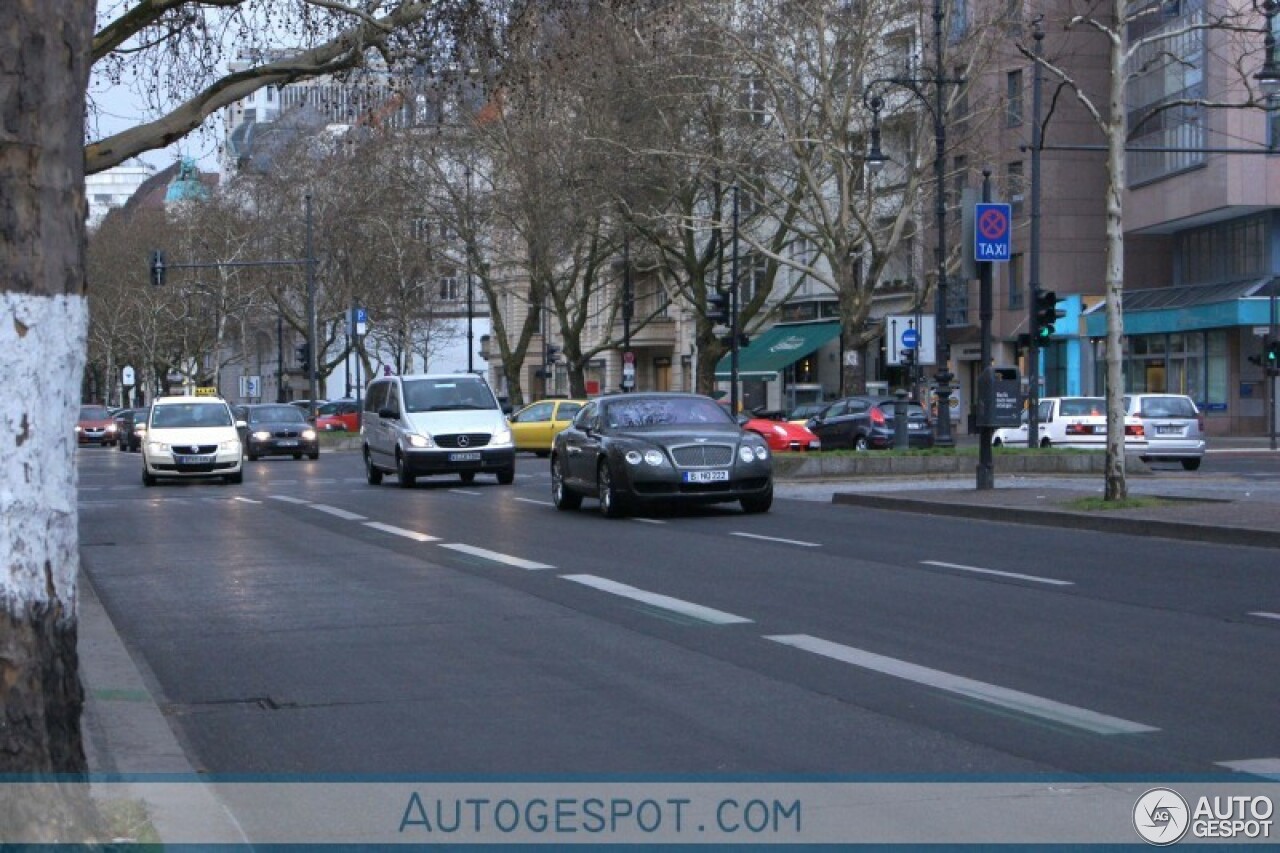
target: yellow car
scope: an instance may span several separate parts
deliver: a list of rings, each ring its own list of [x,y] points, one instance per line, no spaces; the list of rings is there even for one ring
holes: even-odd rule
[[[511,415],[509,419],[516,450],[534,452],[541,458],[549,455],[555,435],[565,429],[586,401],[551,399],[533,403]]]

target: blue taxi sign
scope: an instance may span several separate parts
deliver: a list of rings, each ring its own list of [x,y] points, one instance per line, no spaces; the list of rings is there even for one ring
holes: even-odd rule
[[[1009,262],[1011,253],[1011,206],[1006,203],[977,203],[975,207],[975,230],[974,259],[979,262]]]

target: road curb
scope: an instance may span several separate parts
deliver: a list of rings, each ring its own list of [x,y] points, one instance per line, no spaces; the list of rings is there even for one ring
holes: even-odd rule
[[[1280,531],[1163,521],[1157,519],[1107,516],[1099,514],[935,501],[871,494],[837,493],[832,495],[832,504],[859,506],[887,510],[1084,530],[1100,532],[1194,541],[1207,544],[1221,544],[1271,548],[1280,548]]]

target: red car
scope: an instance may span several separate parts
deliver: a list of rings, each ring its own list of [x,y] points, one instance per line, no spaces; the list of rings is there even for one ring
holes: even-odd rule
[[[340,400],[322,404],[317,410],[315,428],[319,431],[345,431],[354,433],[359,431],[359,409],[356,402],[352,400]]]
[[[85,405],[80,408],[78,420],[75,429],[77,444],[97,444],[107,446],[114,446],[118,440],[117,426],[111,412],[107,407],[98,405]]]
[[[804,426],[788,422],[779,415],[779,419],[758,415],[749,417],[744,414],[739,417],[739,421],[744,430],[753,432],[763,437],[772,452],[790,451],[821,450],[821,440]]]

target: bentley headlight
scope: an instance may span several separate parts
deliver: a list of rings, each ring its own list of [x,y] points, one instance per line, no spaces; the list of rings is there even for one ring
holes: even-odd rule
[[[750,463],[754,461],[755,456],[751,446],[747,445],[743,445],[739,447],[739,458],[745,463]]]
[[[763,445],[757,445],[754,449],[754,454],[757,459],[763,461],[768,457],[769,451],[767,447]]]
[[[660,466],[664,464],[664,458],[662,453],[656,449],[649,449],[644,454],[644,461],[651,466]]]
[[[635,465],[641,464],[644,458],[642,454],[636,449],[626,451],[624,458],[628,464]]]

